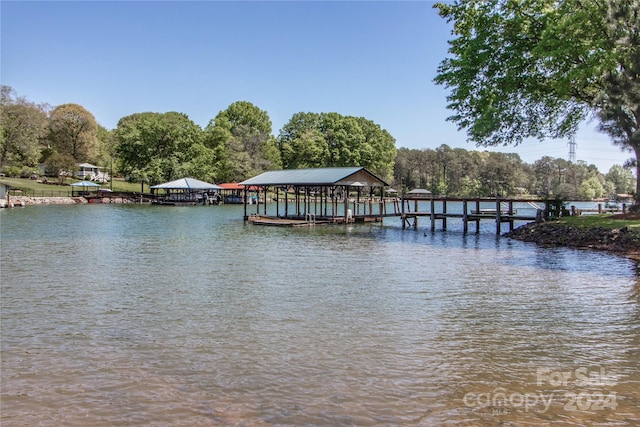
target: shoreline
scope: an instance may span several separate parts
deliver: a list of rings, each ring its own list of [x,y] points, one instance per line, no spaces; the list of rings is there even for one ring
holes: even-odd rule
[[[501,236],[527,242],[532,242],[544,247],[565,247],[579,249],[587,249],[605,252],[629,258],[640,262],[640,234],[632,231],[626,227],[618,228],[605,228],[601,227],[591,228],[577,227],[555,222],[528,223]]]
[[[92,203],[89,200],[82,196],[71,197],[69,196],[54,197],[40,196],[10,196],[9,199],[0,199],[0,207],[4,208],[11,207],[23,207],[29,205],[63,205],[86,204]],[[103,203],[103,199],[108,199],[109,201],[104,203],[119,203],[117,204],[126,203],[134,203],[131,200],[120,197],[106,197],[101,199],[99,203]]]
[[[564,247],[602,251],[640,261],[640,235],[626,228],[582,228],[554,222],[543,222],[539,223],[529,223],[501,235],[505,237],[526,242],[532,242],[544,247]],[[0,198],[0,206],[4,208],[16,206],[39,205],[63,205],[86,204],[90,203],[87,199],[81,196],[75,197],[46,197],[24,196],[10,196],[9,201]],[[131,203],[131,201],[120,198],[113,198],[107,203]],[[9,202],[13,206],[8,206]]]
[[[83,197],[70,197],[66,196],[62,197],[43,197],[21,196],[11,196],[7,199],[0,199],[0,205],[4,208],[8,207],[32,205],[57,205],[80,204],[84,204],[89,202]]]

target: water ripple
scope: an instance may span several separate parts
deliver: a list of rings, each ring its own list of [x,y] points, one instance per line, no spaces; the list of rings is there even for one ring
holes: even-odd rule
[[[562,249],[546,249],[494,237],[492,232],[466,236],[455,230],[435,233],[402,229],[396,224],[284,229],[244,225],[241,207],[158,208],[143,206],[76,206],[70,207],[30,207],[1,213],[2,368],[1,425],[284,425],[497,425],[636,425],[640,418],[640,282],[632,261],[604,254]],[[598,397],[615,395],[616,407],[594,408]],[[579,381],[582,373],[594,381]]]

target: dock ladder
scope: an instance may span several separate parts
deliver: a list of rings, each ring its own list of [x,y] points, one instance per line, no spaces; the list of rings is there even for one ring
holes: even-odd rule
[[[316,223],[316,215],[313,213],[307,213],[306,216],[306,220],[309,224],[310,225],[315,225]]]

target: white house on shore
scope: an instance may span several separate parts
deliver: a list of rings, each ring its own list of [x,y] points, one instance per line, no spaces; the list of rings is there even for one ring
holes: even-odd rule
[[[83,163],[78,165],[79,169],[76,176],[83,180],[87,180],[99,182],[106,182],[110,179],[108,173],[101,170],[103,168],[87,163]]]

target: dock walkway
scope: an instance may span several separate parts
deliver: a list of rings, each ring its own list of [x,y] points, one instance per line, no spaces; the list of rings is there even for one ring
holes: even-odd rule
[[[462,220],[464,233],[469,232],[469,223],[476,223],[475,231],[479,232],[481,221],[492,220],[496,222],[496,233],[501,234],[502,224],[507,223],[512,231],[515,221],[536,221],[543,213],[544,209],[538,205],[539,200],[504,199],[416,198],[390,198],[377,201],[367,200],[359,202],[352,200],[335,204],[345,206],[349,209],[338,210],[333,208],[322,213],[322,208],[319,212],[297,215],[267,215],[265,205],[265,212],[261,214],[257,212],[246,217],[248,222],[258,225],[295,227],[329,224],[376,222],[382,222],[386,218],[400,218],[402,222],[402,228],[412,227],[417,228],[422,217],[428,219],[432,230],[436,229],[437,224],[441,224],[442,229],[446,230],[448,221],[453,219]],[[519,212],[514,208],[514,203],[525,204],[526,208]],[[488,208],[489,204],[496,208]]]
[[[494,220],[496,225],[496,234],[501,234],[502,223],[509,223],[509,230],[513,230],[515,221],[525,221],[532,222],[542,217],[545,208],[539,205],[542,201],[535,199],[501,199],[477,198],[473,199],[455,198],[432,198],[426,199],[404,198],[400,215],[402,219],[403,228],[410,226],[417,228],[420,217],[429,217],[431,230],[435,230],[437,221],[441,221],[442,229],[447,230],[447,219],[461,219],[463,223],[463,232],[467,234],[470,222],[475,224],[475,232],[479,232],[481,220]],[[514,203],[527,204],[530,212],[532,209],[536,214],[519,214],[514,207]],[[462,212],[448,212],[448,202],[462,203]],[[428,202],[429,210],[420,209],[420,202]],[[483,208],[481,204],[491,203],[495,208]],[[435,204],[440,206],[439,212]],[[414,208],[411,212],[411,203]]]

